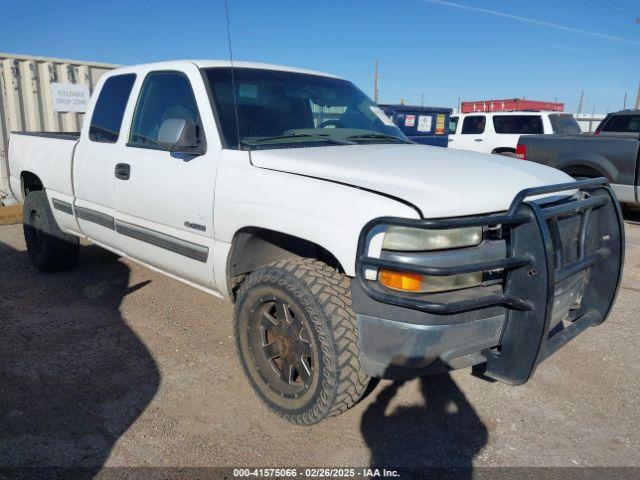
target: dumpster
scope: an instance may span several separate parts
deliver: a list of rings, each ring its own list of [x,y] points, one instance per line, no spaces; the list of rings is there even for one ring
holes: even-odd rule
[[[446,108],[423,106],[395,105],[379,105],[384,111],[403,132],[409,139],[417,143],[443,147],[448,147],[448,134],[449,116],[453,110]]]

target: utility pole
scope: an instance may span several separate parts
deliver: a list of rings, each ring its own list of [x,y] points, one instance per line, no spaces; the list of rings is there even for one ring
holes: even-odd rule
[[[635,107],[636,110],[640,109],[640,83],[639,83],[637,96],[636,100]]]
[[[624,97],[623,106],[623,110],[627,109],[626,108],[627,94],[627,92],[625,92]]]
[[[581,92],[579,104],[578,111],[579,114],[582,113],[583,100],[584,96],[584,90],[581,91]]]
[[[378,62],[376,59],[374,69],[374,100],[377,104],[378,102]]]

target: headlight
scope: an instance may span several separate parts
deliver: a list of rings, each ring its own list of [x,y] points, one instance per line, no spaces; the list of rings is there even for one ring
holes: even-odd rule
[[[381,284],[393,290],[416,293],[431,293],[454,290],[478,285],[482,283],[483,277],[483,272],[476,272],[446,276],[430,276],[407,272],[401,272],[384,269],[380,269],[379,274],[379,280]]]
[[[386,230],[382,246],[383,249],[403,251],[426,251],[450,249],[454,248],[474,246],[479,244],[482,239],[482,227],[468,227],[452,229],[434,229],[430,230],[398,226],[390,226]]]

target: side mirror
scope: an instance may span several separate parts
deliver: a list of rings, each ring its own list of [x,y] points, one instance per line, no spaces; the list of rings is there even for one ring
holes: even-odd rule
[[[199,139],[199,128],[193,120],[178,118],[168,118],[162,122],[158,135],[158,146],[169,151],[179,153],[201,154],[204,153],[204,148]]]

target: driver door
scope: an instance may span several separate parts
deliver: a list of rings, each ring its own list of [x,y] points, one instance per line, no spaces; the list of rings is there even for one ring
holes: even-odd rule
[[[130,129],[125,153],[115,168],[116,228],[121,237],[124,252],[131,257],[148,265],[208,288],[213,288],[215,284],[213,273],[213,207],[215,179],[221,150],[218,138],[205,138],[204,132],[216,132],[215,121],[200,72],[195,66],[180,71],[149,71],[142,82],[134,111],[130,115]],[[204,154],[174,153],[159,146],[158,135],[164,122],[178,119],[195,122],[200,142],[205,142]]]

